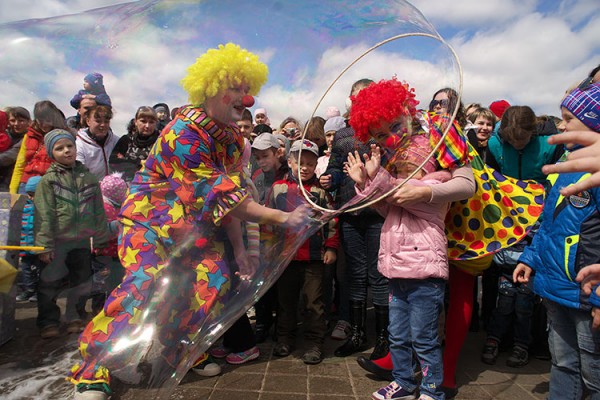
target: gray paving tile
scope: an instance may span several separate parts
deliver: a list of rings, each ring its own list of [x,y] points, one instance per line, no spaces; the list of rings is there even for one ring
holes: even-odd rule
[[[266,373],[269,374],[280,374],[297,375],[301,375],[305,376],[308,374],[308,370],[307,365],[300,360],[289,357],[279,358],[271,360],[268,365]]]
[[[208,398],[208,400],[229,400],[234,399],[253,400],[257,400],[261,397],[259,392],[245,391],[240,390],[240,391],[217,389]],[[189,397],[189,399],[202,399],[202,397]]]
[[[330,394],[353,395],[353,391],[352,387],[349,383],[347,378],[339,378],[323,376],[309,376],[308,381],[308,388],[309,394]]]
[[[216,390],[228,389],[244,391],[257,391],[261,390],[263,383],[264,375],[260,374],[250,374],[233,372],[231,373],[223,374],[218,380],[216,386]]]
[[[288,375],[281,375],[267,374],[264,382],[263,391],[268,392],[293,393],[299,394],[303,393],[307,393],[308,383],[308,377],[306,376],[295,375],[292,377]]]

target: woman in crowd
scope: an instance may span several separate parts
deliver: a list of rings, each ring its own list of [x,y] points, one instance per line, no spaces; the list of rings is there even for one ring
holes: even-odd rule
[[[151,148],[156,141],[160,133],[157,127],[158,119],[156,111],[152,107],[142,106],[137,111],[134,118],[130,122],[128,126],[128,133],[119,139],[114,148],[110,156],[109,162],[111,170],[118,172],[122,172],[123,179],[127,182],[131,181],[136,173],[140,168],[143,161],[147,158]]]
[[[110,126],[110,122],[113,116],[112,110],[109,106],[103,105],[96,105],[85,112],[83,117],[87,127],[80,130],[77,134],[76,146],[77,148],[77,160],[81,162],[100,180],[109,174],[109,158],[119,138],[113,133]]]
[[[10,185],[10,192],[13,193],[25,194],[25,185],[31,176],[43,176],[52,163],[47,153],[44,144],[44,136],[53,129],[63,129],[68,130],[65,123],[65,117],[63,113],[55,104],[48,100],[38,101],[34,106],[34,120],[27,132],[21,146],[14,169]]]

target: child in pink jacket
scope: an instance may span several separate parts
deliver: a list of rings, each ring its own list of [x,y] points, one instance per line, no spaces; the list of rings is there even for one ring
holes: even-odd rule
[[[443,399],[444,395],[439,387],[442,382],[442,353],[438,335],[438,321],[443,305],[445,282],[448,278],[447,238],[444,232],[444,219],[448,209],[448,203],[419,202],[414,204],[392,205],[384,200],[375,204],[374,208],[386,218],[381,233],[378,266],[379,271],[389,279],[389,332],[390,350],[394,366],[392,373],[394,380],[388,385],[373,393],[372,399],[402,398],[415,399],[420,391],[420,399]],[[379,146],[371,145],[371,155],[364,154],[365,164],[357,152],[348,155],[348,174],[355,182],[358,195],[371,198],[377,198],[391,190],[418,168],[433,150],[428,134],[418,129],[411,134],[412,126],[411,119],[417,112],[410,102],[412,93],[405,84],[393,80],[376,83],[362,90],[357,96],[359,108],[355,111],[354,102],[349,124],[353,125],[352,112],[362,113],[364,106],[371,114],[380,112],[378,122],[368,126],[356,124],[355,131],[362,136],[366,133],[391,154],[382,157]],[[413,186],[435,185],[449,180],[451,176],[448,171],[436,171],[439,167],[435,157],[431,157],[425,164],[407,183]],[[419,388],[413,377],[412,351],[415,352],[424,375]],[[380,101],[387,98],[394,104],[405,104],[405,108],[400,113],[389,115],[390,107]],[[371,103],[367,100],[371,97],[378,99]],[[383,158],[384,168],[380,167]]]

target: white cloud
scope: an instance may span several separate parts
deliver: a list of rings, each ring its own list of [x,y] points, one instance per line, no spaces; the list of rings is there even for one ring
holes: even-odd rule
[[[132,2],[125,0],[95,0],[91,2],[88,0],[48,0],[36,1],[33,3],[25,3],[21,0],[2,0],[0,3],[0,24],[15,21],[26,20],[40,18],[47,18],[71,14],[77,14],[92,9],[104,7],[118,4]]]
[[[454,0],[450,1],[430,0],[413,0],[413,5],[420,9],[424,16],[436,26],[452,26],[456,28],[483,28],[501,24],[527,14],[535,10],[537,0],[487,0],[483,1],[471,0]]]
[[[597,0],[568,0],[551,4],[558,12],[539,9],[549,3],[530,0],[449,1],[415,0],[415,4],[456,50],[462,62],[464,73],[464,101],[487,103],[503,97],[514,103],[531,105],[538,113],[557,113],[557,104],[567,86],[583,77],[599,62],[600,12]],[[105,76],[105,84],[115,106],[114,130],[124,134],[126,124],[138,106],[163,101],[174,107],[188,100],[178,83],[185,73],[185,69],[204,50],[193,48],[182,49],[176,44],[202,32],[195,27],[173,24],[167,28],[153,25],[144,12],[128,15],[103,15],[101,28],[113,26],[112,36],[91,35],[88,29],[94,29],[96,13],[87,13],[45,24],[43,20],[26,23],[29,33],[34,26],[37,30],[28,40],[22,33],[3,31],[4,48],[0,50],[3,98],[1,106],[18,103],[32,109],[41,85],[48,86],[47,94],[67,115],[74,112],[67,102],[80,87],[84,75],[97,65]],[[426,105],[432,93],[443,86],[458,86],[449,56],[441,50],[433,50],[439,57],[434,64],[407,51],[409,40],[401,39],[383,47],[352,67],[332,88],[319,107],[317,114],[323,114],[327,106],[334,105],[344,111],[345,100],[354,81],[367,77],[374,79],[388,78],[395,73],[415,87],[422,106]],[[291,114],[305,121],[311,114],[322,94],[344,68],[373,44],[371,37],[359,37],[357,42],[343,47],[332,45],[309,65],[288,71],[290,76],[274,78],[265,86],[257,99],[257,105],[266,107],[274,124]],[[22,7],[17,0],[6,0],[0,3],[1,21],[48,16],[83,11],[90,3],[82,0],[39,0],[35,9]],[[272,66],[291,52],[311,52],[312,43],[294,43],[289,46],[265,41],[264,45],[248,48]],[[75,65],[65,58],[65,52],[79,40],[109,42],[96,61],[83,59]],[[54,44],[51,40],[35,39],[59,32],[73,37],[68,41]],[[94,1],[94,8],[123,2],[122,1]],[[179,1],[160,4],[183,4]]]

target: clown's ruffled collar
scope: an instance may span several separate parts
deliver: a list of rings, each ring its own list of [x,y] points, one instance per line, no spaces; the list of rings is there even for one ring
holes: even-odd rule
[[[239,134],[233,125],[229,125],[223,129],[217,125],[215,121],[206,114],[204,108],[201,106],[193,107],[195,106],[188,105],[180,109],[179,113],[196,124],[211,135],[216,141],[226,145],[235,143]]]

